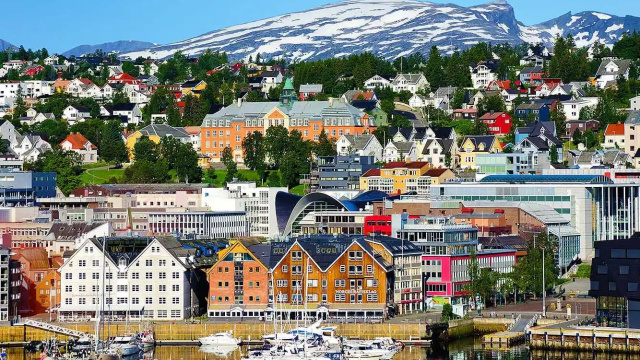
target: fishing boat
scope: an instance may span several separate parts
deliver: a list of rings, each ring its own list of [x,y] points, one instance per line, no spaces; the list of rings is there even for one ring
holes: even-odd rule
[[[232,332],[226,332],[218,333],[205,337],[199,338],[201,345],[207,345],[207,346],[211,345],[226,346],[239,346],[240,341],[232,336]]]
[[[114,350],[122,356],[128,356],[136,354],[139,354],[142,349],[142,344],[139,338],[135,336],[119,336],[114,338],[111,342],[109,346],[109,350]]]
[[[156,343],[154,334],[153,330],[145,330],[140,336],[141,340],[140,338],[142,344],[145,351],[147,351],[154,347],[155,347]]]

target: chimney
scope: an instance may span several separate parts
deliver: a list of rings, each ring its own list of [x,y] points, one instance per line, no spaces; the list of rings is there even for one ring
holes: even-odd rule
[[[330,108],[331,107],[333,106],[333,98],[329,98],[328,103]]]
[[[238,98],[237,101],[237,106],[240,107],[242,106],[242,100],[243,102],[242,98]]]

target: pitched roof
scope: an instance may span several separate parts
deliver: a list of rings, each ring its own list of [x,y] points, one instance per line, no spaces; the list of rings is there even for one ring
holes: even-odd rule
[[[369,142],[374,135],[367,134],[363,134],[361,135],[344,135],[344,136],[351,144],[351,148],[354,150],[363,150],[364,148]]]
[[[624,130],[624,124],[618,123],[620,124],[609,124],[606,129],[604,135],[607,136],[619,136],[624,135],[625,131]]]
[[[153,135],[157,136],[161,138],[165,136],[172,136],[176,138],[190,138],[189,134],[184,128],[174,127],[170,126],[166,124],[151,124],[139,130],[140,134],[149,136]]]
[[[353,96],[353,100],[372,100],[375,94],[375,92],[371,91],[357,91]],[[362,97],[362,99],[359,99],[357,98]]]
[[[402,134],[405,139],[409,140],[413,131],[414,127],[389,127],[389,132],[392,137],[396,135],[395,134],[399,132]]]
[[[70,224],[58,222],[59,223],[53,223],[51,227],[47,236],[48,238],[51,234],[56,241],[75,241],[75,239],[88,232],[104,224],[105,223],[97,222],[90,224],[83,222],[75,222]]]
[[[403,77],[405,78],[408,84],[417,84],[419,80],[423,75],[424,74],[418,73],[414,74],[397,74],[396,78],[394,78],[394,83],[395,81],[395,80],[402,76]]]
[[[59,144],[61,145],[68,141],[71,145],[72,149],[77,150],[81,150],[85,149],[85,145],[88,143],[92,144],[91,145],[91,149],[95,151],[98,147],[91,143],[81,134],[79,133],[71,133]]]
[[[182,84],[181,83],[181,88],[192,88],[198,85],[198,84],[202,82],[201,80],[189,80],[191,81],[187,81]]]
[[[424,175],[427,175],[431,177],[438,177],[445,173],[446,172],[450,170],[446,168],[441,168],[437,169],[433,168],[435,169],[430,169],[426,171]]]
[[[90,112],[90,110],[89,109],[85,107],[80,105],[72,104],[70,106],[80,112]]]
[[[620,75],[625,73],[629,68],[631,64],[631,60],[603,60],[600,65],[597,71],[596,76],[609,75]],[[611,62],[615,63],[618,67],[618,72],[611,72],[607,71],[607,65],[611,63]]]
[[[395,147],[402,153],[408,154],[411,150],[411,149],[415,147],[415,144],[412,142],[392,142]]]
[[[482,151],[488,151],[496,140],[496,136],[465,136],[464,140],[463,140],[462,144],[465,144],[469,139],[474,146],[474,150],[472,151],[478,151],[480,145],[483,144],[485,150]]]
[[[493,120],[497,119],[502,116],[505,115],[510,117],[509,115],[503,112],[487,112],[489,113],[485,113],[481,118],[480,116],[480,120]]]
[[[136,103],[119,103],[121,104],[116,104],[112,106],[112,111],[133,111],[134,109],[137,105]]]
[[[538,66],[534,66],[536,67],[527,67],[523,68],[520,72],[520,74],[541,73],[542,71],[542,67]]]
[[[30,265],[31,270],[38,270],[49,269],[50,267],[49,259],[48,254],[45,248],[17,248],[12,251],[15,251],[17,260],[21,255]]]
[[[379,168],[371,168],[362,175],[361,176],[361,177],[365,177],[380,176],[381,173]]]
[[[318,93],[323,91],[323,85],[321,84],[301,84],[299,90],[299,92],[308,93]]]

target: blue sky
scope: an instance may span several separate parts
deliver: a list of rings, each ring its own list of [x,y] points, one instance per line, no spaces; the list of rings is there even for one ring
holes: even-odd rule
[[[277,1],[251,0],[232,1],[218,0],[108,0],[104,1],[82,0],[32,0],[28,6],[19,1],[7,1],[2,6],[4,15],[0,24],[0,38],[13,44],[35,49],[45,47],[53,52],[62,52],[78,45],[101,43],[120,40],[139,40],[164,44],[189,38],[220,28],[291,12],[303,10],[338,1],[324,0],[281,0]],[[561,15],[569,11],[576,12],[591,10],[622,16],[627,15],[640,16],[640,0],[615,0],[611,1],[593,0],[507,0],[515,9],[517,19],[528,25],[539,23]],[[463,6],[477,5],[484,0],[431,0],[440,3],[453,3]]]

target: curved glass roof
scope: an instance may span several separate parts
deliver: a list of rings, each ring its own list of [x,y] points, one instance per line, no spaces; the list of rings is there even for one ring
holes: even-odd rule
[[[608,177],[601,175],[491,175],[485,177],[478,182],[483,183],[562,183],[571,183],[594,184],[613,184],[613,181]]]

